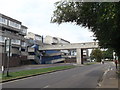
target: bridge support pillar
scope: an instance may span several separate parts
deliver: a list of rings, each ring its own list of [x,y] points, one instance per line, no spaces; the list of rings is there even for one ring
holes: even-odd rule
[[[83,49],[79,48],[75,50],[77,51],[77,54],[76,56],[77,64],[82,64],[82,59],[81,54],[82,50]]]

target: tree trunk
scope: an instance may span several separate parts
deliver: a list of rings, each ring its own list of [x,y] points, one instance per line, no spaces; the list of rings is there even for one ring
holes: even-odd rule
[[[118,65],[119,63],[118,67],[119,73],[120,71],[120,49],[118,49],[116,53],[117,53],[118,59]]]

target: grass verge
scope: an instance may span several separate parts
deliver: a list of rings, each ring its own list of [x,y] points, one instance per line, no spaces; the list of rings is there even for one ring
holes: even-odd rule
[[[83,64],[85,65],[89,65],[96,64],[96,62],[90,62],[88,63]]]
[[[0,81],[0,82],[9,80],[14,79],[27,77],[37,75],[44,74],[50,72],[61,70],[68,69],[76,67],[74,66],[70,65],[72,66],[60,66],[54,67],[44,68],[38,69],[26,70],[15,72],[10,72],[9,75],[11,76],[8,77],[4,75],[4,77],[3,75],[1,80],[3,81]],[[1,76],[1,75],[0,74],[0,76]]]

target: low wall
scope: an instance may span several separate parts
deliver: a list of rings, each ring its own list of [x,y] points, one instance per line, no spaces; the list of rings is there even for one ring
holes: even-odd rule
[[[10,58],[9,63],[9,67],[13,67],[20,66],[22,65],[22,61],[23,61],[27,60],[27,56],[13,56],[11,57]],[[7,67],[8,59],[8,57],[4,54],[0,53],[0,55],[2,58],[2,60],[0,61],[2,64],[3,65],[6,67]]]
[[[65,58],[65,63],[76,63],[76,57],[72,57],[74,58]]]

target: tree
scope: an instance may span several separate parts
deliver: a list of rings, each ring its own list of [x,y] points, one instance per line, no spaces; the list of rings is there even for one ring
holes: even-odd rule
[[[102,51],[99,49],[93,49],[90,55],[91,60],[92,59],[95,59],[97,62],[101,62],[102,56]]]
[[[108,49],[104,51],[102,51],[103,60],[104,59],[113,59],[113,50],[112,49]]]
[[[112,2],[79,2],[74,2],[60,1],[55,3],[56,9],[52,18],[51,17],[51,22],[60,24],[66,22],[73,22],[77,24],[75,25],[81,25],[79,26],[87,27],[94,33],[94,37],[96,37],[96,41],[97,40],[99,41],[99,45],[103,48],[112,48],[117,54],[119,59],[120,57],[120,45],[119,47],[120,39],[120,17],[120,2],[116,3]]]

